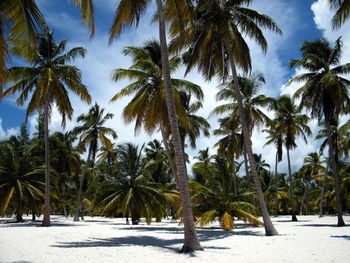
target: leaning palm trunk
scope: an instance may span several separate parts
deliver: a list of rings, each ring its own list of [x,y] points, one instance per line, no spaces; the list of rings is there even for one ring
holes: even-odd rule
[[[92,149],[90,147],[86,163],[86,167],[85,167],[83,175],[80,178],[79,183],[79,187],[77,195],[76,210],[75,215],[73,221],[79,221],[79,217],[81,209],[81,201],[82,189],[83,185],[87,172],[88,166],[90,162]],[[83,214],[82,216],[82,220],[84,220]]]
[[[298,220],[295,213],[295,206],[293,190],[293,179],[291,171],[290,156],[289,151],[289,147],[286,147],[287,153],[288,166],[289,180],[290,180],[289,193],[292,212],[292,221],[298,221]]]
[[[165,23],[163,5],[161,0],[156,0],[159,20],[159,33],[161,49],[161,57],[166,95],[166,100],[170,124],[175,156],[178,181],[177,182],[180,194],[183,209],[184,231],[184,244],[182,248],[182,252],[186,252],[196,250],[203,250],[198,239],[194,223],[194,218],[192,212],[191,200],[188,188],[187,178],[184,157],[177,119],[176,114],[173,91],[171,83],[169,63],[167,42],[166,41]]]
[[[234,83],[234,88],[237,96],[237,100],[239,111],[241,126],[242,126],[244,146],[246,150],[248,156],[248,160],[250,165],[252,178],[256,188],[259,203],[264,223],[265,228],[265,232],[267,236],[271,236],[278,235],[278,233],[273,225],[269,215],[263,195],[259,178],[257,171],[256,164],[252,150],[252,146],[250,138],[245,115],[239,83],[236,70],[235,62],[231,53],[230,59],[232,70],[232,75]]]
[[[324,194],[326,182],[326,179],[328,174],[329,166],[329,159],[327,162],[326,170],[323,177],[321,192],[319,207],[319,217],[323,217],[324,212],[323,211]]]
[[[174,162],[172,156],[167,140],[163,123],[163,121],[161,121],[160,124],[160,128],[162,136],[164,146],[167,157],[171,170],[172,173],[177,183],[178,180],[176,172],[176,167]]]
[[[44,213],[42,225],[45,226],[50,226],[51,222],[50,221],[50,160],[49,155],[50,157],[49,148],[48,127],[49,118],[49,114],[48,110],[49,110],[48,106],[48,102],[45,102],[44,109],[44,131],[45,151],[45,187],[44,208]]]
[[[329,117],[326,116],[325,121],[327,132],[328,142],[329,155],[331,171],[333,175],[334,179],[335,188],[336,200],[336,204],[338,220],[337,226],[345,226],[345,223],[342,216],[342,211],[340,195],[339,179],[338,174],[338,169],[337,164],[335,158],[335,145],[333,139],[330,123]]]

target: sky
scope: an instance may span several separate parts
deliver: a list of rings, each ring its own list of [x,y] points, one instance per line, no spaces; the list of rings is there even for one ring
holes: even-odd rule
[[[130,82],[125,80],[114,83],[111,78],[112,70],[118,68],[128,68],[132,61],[121,53],[124,46],[140,46],[144,41],[158,38],[158,24],[150,22],[156,9],[153,1],[142,18],[137,28],[133,27],[124,31],[122,35],[109,46],[108,41],[108,32],[119,0],[95,0],[95,15],[96,35],[90,40],[88,28],[80,21],[80,12],[69,0],[38,0],[36,1],[57,41],[68,39],[67,50],[74,47],[80,46],[87,49],[87,55],[82,59],[77,59],[71,64],[77,66],[81,70],[83,83],[87,86],[94,102],[100,104],[106,111],[114,114],[114,118],[105,124],[116,130],[118,137],[116,143],[132,142],[136,144],[146,143],[151,140],[161,138],[160,133],[150,135],[141,132],[135,136],[133,124],[125,124],[121,116],[124,107],[130,101],[131,97],[126,97],[117,102],[110,102],[111,98]],[[302,84],[295,84],[285,87],[289,79],[303,71],[297,69],[293,69],[288,66],[289,60],[300,58],[300,46],[304,40],[310,41],[323,37],[334,43],[337,38],[342,36],[343,44],[343,63],[350,58],[350,21],[346,22],[341,29],[333,31],[330,22],[333,12],[329,8],[326,0],[257,0],[249,7],[272,17],[283,31],[283,35],[278,35],[272,32],[264,31],[269,47],[266,54],[250,39],[246,38],[251,52],[253,71],[264,73],[266,81],[260,92],[272,97],[276,97],[282,94],[292,94]],[[0,103],[0,141],[18,133],[20,125],[25,119],[25,105],[21,107],[16,106],[16,96],[11,96],[3,99]],[[215,96],[219,82],[215,80],[207,83],[195,69],[185,77],[183,68],[176,73],[174,77],[187,79],[201,86],[205,95],[203,107],[198,113],[209,121],[213,129],[218,128],[217,117],[209,117],[211,111],[217,106],[223,103],[215,101]],[[307,144],[300,139],[296,140],[298,147],[291,152],[292,170],[295,171],[300,168],[306,155],[311,152],[318,151],[320,143],[310,137]],[[261,155],[274,168],[275,150],[273,146],[264,146],[266,139],[266,134],[258,130],[254,130],[252,138],[254,152]],[[211,154],[215,154],[216,150],[213,146],[219,138],[212,135],[208,138],[204,137],[197,138],[197,149],[186,148],[191,164],[195,161],[193,157],[202,149],[209,147]],[[88,111],[91,105],[83,104],[75,94],[70,94],[71,101],[74,108],[74,114],[72,120],[67,122],[66,131],[77,125],[76,117]],[[61,125],[61,118],[56,109],[52,111],[50,132],[59,131],[64,131]],[[28,119],[28,128],[31,135],[35,130],[37,114],[33,114]],[[286,155],[278,166],[281,172],[287,172]],[[309,124],[310,128],[316,133],[318,128],[317,120],[313,120]],[[11,66],[24,65],[15,57],[11,62]]]

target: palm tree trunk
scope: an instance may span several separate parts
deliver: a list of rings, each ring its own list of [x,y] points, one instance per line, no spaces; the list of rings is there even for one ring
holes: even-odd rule
[[[21,196],[19,196],[18,203],[16,211],[16,221],[17,223],[22,222],[24,221],[22,215],[22,203]]]
[[[49,148],[48,127],[49,118],[48,107],[48,102],[45,102],[44,111],[44,132],[45,152],[45,187],[44,208],[44,214],[43,219],[42,226],[50,226],[51,222],[50,221],[50,157]]]
[[[325,190],[326,180],[328,174],[329,166],[329,160],[328,158],[327,162],[325,174],[324,173],[322,184],[320,200],[319,207],[319,217],[323,217],[324,213],[323,209],[324,195]]]
[[[278,217],[278,209],[279,205],[278,200],[278,177],[277,173],[278,169],[277,171],[278,165],[278,152],[276,152],[275,170],[275,179],[276,195],[276,200],[275,213],[275,217]]]
[[[164,13],[162,0],[156,0],[159,20],[159,32],[161,51],[161,56],[164,81],[164,85],[166,93],[166,99],[169,118],[174,149],[178,181],[177,183],[181,198],[183,208],[184,230],[184,244],[181,251],[186,252],[203,249],[200,244],[197,235],[194,223],[194,219],[192,211],[191,199],[189,194],[186,171],[184,158],[177,119],[176,114],[173,90],[171,83],[169,63],[168,50],[166,39],[165,24]]]
[[[288,166],[288,170],[290,183],[289,190],[290,200],[292,212],[292,221],[298,221],[298,220],[295,213],[294,194],[293,196],[293,179],[291,171],[291,165],[290,160],[289,147],[286,147],[287,154]]]
[[[82,189],[83,185],[86,175],[89,163],[90,163],[91,156],[91,152],[92,152],[91,148],[89,148],[89,151],[87,159],[86,164],[83,175],[80,178],[79,183],[79,187],[77,195],[76,210],[75,215],[73,221],[79,221],[79,216],[81,208],[81,201]],[[82,215],[82,220],[84,220],[83,217]]]
[[[243,149],[244,147],[243,151],[245,152],[243,152],[244,160],[245,170],[247,178],[247,184],[249,185],[247,185],[250,192],[254,192],[253,191],[251,183],[252,180],[251,179],[249,172],[248,162],[246,150],[244,145]]]
[[[164,146],[167,157],[171,170],[172,173],[174,177],[176,182],[178,181],[176,171],[176,167],[174,162],[172,156],[167,140],[163,123],[163,121],[161,121],[160,124],[160,128],[162,136]]]
[[[233,168],[235,165],[234,159],[231,160],[232,165],[231,169],[233,170],[233,174],[234,188],[234,196],[237,197],[237,175],[236,175],[238,171],[235,170],[238,168],[233,169]]]
[[[260,180],[257,171],[256,164],[253,153],[252,148],[252,144],[249,136],[249,132],[242,100],[242,97],[238,80],[235,63],[233,56],[229,54],[230,59],[232,71],[232,75],[234,82],[234,88],[237,96],[237,100],[239,111],[241,126],[242,126],[244,146],[246,150],[250,167],[252,178],[254,182],[256,189],[259,203],[264,223],[265,228],[265,232],[267,236],[271,236],[278,235],[278,233],[275,228],[270,218],[266,205],[261,187]]]
[[[340,194],[340,190],[338,173],[338,169],[337,164],[335,158],[335,147],[334,143],[330,124],[329,117],[325,117],[325,121],[327,132],[328,142],[329,155],[331,171],[333,175],[334,179],[335,188],[336,200],[336,204],[338,220],[337,226],[345,226],[345,223],[342,216],[342,211]]]

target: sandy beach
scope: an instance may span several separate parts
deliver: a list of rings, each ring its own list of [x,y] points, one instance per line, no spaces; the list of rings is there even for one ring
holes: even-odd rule
[[[215,228],[215,225],[205,229],[198,229],[199,238],[205,251],[188,254],[178,254],[183,241],[182,227],[175,222],[153,223],[149,225],[142,223],[136,226],[126,225],[124,219],[110,219],[99,217],[87,218],[83,221],[73,223],[71,218],[66,219],[61,216],[52,216],[53,225],[48,228],[41,227],[39,222],[27,222],[18,224],[10,223],[4,223],[6,219],[2,218],[0,226],[0,262],[29,262],[33,263],[48,262],[102,262],[177,262],[185,260],[185,262],[245,262],[342,262],[349,262],[350,254],[350,227],[335,227],[336,217],[328,216],[321,218],[314,216],[298,216],[299,222],[291,222],[289,216],[282,216],[272,219],[280,235],[273,237],[264,237],[264,229],[251,227],[238,220],[236,230],[230,231],[225,231]],[[350,225],[350,217],[345,215],[346,224]]]

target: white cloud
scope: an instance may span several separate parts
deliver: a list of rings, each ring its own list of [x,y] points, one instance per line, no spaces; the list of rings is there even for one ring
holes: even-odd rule
[[[19,134],[20,128],[18,127],[12,127],[4,130],[4,129],[2,125],[2,120],[0,117],[0,141],[5,140],[7,140],[9,137],[14,136]]]

